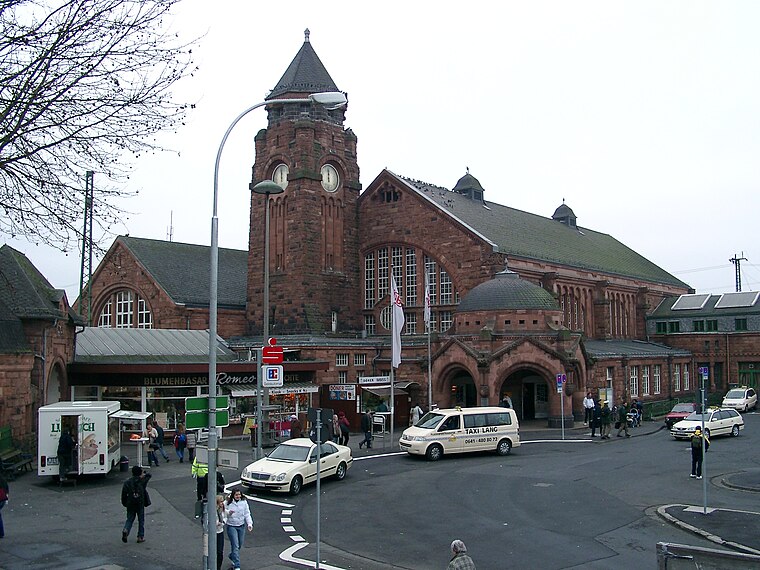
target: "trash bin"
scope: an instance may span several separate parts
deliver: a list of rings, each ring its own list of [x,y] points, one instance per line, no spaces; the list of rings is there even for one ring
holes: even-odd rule
[[[129,470],[129,458],[126,456],[121,456],[119,464],[120,464],[120,472],[128,472]]]

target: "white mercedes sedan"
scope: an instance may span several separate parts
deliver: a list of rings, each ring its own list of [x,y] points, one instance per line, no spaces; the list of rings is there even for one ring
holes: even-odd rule
[[[319,446],[307,438],[295,438],[280,444],[266,457],[252,463],[244,468],[241,475],[242,484],[252,490],[266,489],[278,492],[288,492],[292,495],[297,495],[304,485],[315,482],[317,478],[317,466],[319,454],[320,478],[334,477],[338,480],[343,480],[352,464],[352,453],[349,447],[327,442]]]

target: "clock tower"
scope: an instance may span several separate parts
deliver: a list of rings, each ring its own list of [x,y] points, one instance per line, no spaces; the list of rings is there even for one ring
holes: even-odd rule
[[[251,187],[264,180],[272,180],[284,189],[283,193],[264,196],[251,192],[251,204],[247,294],[247,319],[250,334],[260,334],[263,321],[263,294],[265,206],[270,210],[270,283],[269,306],[270,334],[318,334],[334,332],[359,332],[362,328],[357,199],[361,188],[356,153],[356,136],[344,124],[346,108],[330,109],[315,103],[276,103],[267,106],[268,126],[257,134],[255,140],[255,158]],[[304,44],[266,100],[305,98],[316,92],[339,91],[312,47],[307,29]]]

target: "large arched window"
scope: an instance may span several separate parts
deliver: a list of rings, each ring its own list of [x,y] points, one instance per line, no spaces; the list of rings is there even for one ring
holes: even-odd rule
[[[122,289],[112,293],[103,305],[98,320],[98,327],[107,328],[138,328],[149,329],[153,328],[153,322],[151,310],[146,300],[139,296],[134,290]]]
[[[426,334],[425,313],[425,288],[426,276],[429,282],[430,314],[430,330],[443,332],[453,325],[454,306],[459,302],[459,296],[447,271],[437,262],[420,249],[411,247],[392,246],[379,248],[366,253],[364,257],[364,290],[365,328],[368,335],[390,330],[390,307],[381,307],[379,314],[379,323],[375,311],[377,302],[389,296],[391,267],[404,304],[405,322],[402,334]]]

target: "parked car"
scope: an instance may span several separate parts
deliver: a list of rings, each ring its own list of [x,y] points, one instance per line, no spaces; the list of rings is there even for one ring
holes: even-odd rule
[[[744,427],[744,422],[742,416],[736,410],[729,408],[719,408],[711,407],[704,414],[704,432],[706,436],[729,435],[736,437]],[[677,439],[687,439],[692,436],[696,428],[702,428],[703,418],[703,414],[698,412],[694,412],[686,418],[674,424],[671,430],[671,435]]]
[[[722,401],[722,407],[731,408],[745,412],[756,407],[757,403],[757,393],[755,389],[747,386],[743,386],[730,389]]]
[[[317,478],[317,454],[319,459],[321,477],[333,476],[338,480],[343,480],[352,464],[352,453],[349,447],[327,442],[319,446],[307,438],[295,438],[280,444],[266,457],[252,463],[244,468],[241,475],[241,483],[251,489],[266,489],[279,492],[288,492],[292,495],[297,495],[305,484],[314,483]]]
[[[678,403],[673,408],[666,416],[664,421],[669,430],[676,422],[684,419],[692,413],[698,411],[698,404],[693,402],[688,403]]]

